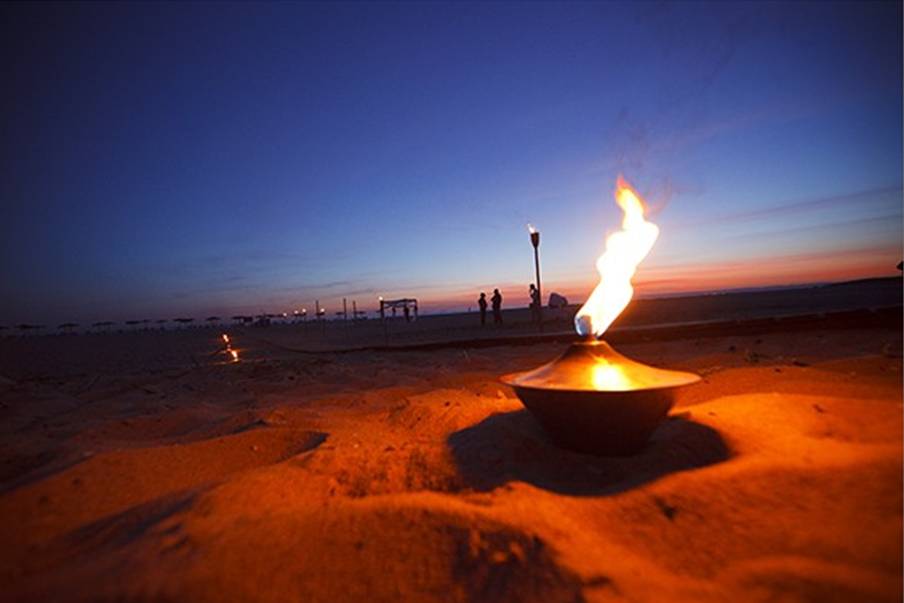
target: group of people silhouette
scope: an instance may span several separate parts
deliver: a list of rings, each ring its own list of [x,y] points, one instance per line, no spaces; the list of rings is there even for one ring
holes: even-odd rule
[[[491,305],[493,314],[493,323],[499,325],[503,323],[502,312],[502,302],[503,298],[500,291],[497,287],[493,292],[492,296],[488,302],[485,292],[480,292],[479,297],[477,301],[480,315],[480,324],[485,326],[486,322],[488,305]],[[529,286],[530,307],[533,320],[539,322],[541,318],[540,314],[541,310],[541,301],[539,288],[533,282]]]
[[[501,324],[503,323],[501,306],[502,308],[502,296],[498,288],[494,290],[493,295],[490,300],[492,307],[494,324]],[[478,304],[480,313],[480,319],[481,325],[486,325],[486,320],[487,308],[488,304],[485,292],[481,292],[478,300]]]

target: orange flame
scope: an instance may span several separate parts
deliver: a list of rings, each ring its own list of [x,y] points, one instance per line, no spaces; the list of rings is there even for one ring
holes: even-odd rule
[[[237,351],[233,349],[228,350],[232,358],[232,361],[235,362],[239,361],[239,356],[238,351]]]
[[[644,203],[638,193],[619,175],[615,195],[616,200],[624,213],[621,230],[607,236],[605,252],[598,259],[596,265],[601,280],[575,317],[575,326],[578,333],[583,336],[601,337],[608,328],[629,303],[633,295],[632,279],[640,262],[648,255],[659,234],[658,226],[644,219]]]

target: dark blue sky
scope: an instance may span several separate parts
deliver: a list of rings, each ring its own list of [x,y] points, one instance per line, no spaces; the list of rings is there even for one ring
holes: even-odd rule
[[[368,307],[379,294],[418,296],[431,309],[462,309],[481,290],[503,285],[512,302],[525,298],[533,267],[525,222],[540,227],[545,286],[581,299],[595,284],[594,260],[620,219],[611,191],[620,172],[647,198],[663,234],[637,275],[641,293],[798,283],[891,274],[901,254],[902,118],[901,3],[414,4],[3,4],[3,124],[0,205],[0,322],[114,319],[287,310],[321,301],[333,309],[344,295]]]

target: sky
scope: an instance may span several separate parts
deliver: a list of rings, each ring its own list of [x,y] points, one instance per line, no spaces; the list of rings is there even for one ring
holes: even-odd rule
[[[638,296],[799,284],[893,275],[902,250],[902,3],[499,3],[198,3],[3,4],[0,10],[3,81],[0,189],[0,324],[156,318],[290,311],[315,304],[338,310],[343,297],[374,310],[377,297],[417,297],[426,311],[459,311],[474,305],[479,291],[501,287],[508,305],[525,304],[534,266],[526,223],[538,227],[543,288],[582,301],[598,281],[594,263],[621,217],[612,194],[620,173],[643,195],[661,236],[635,277]]]

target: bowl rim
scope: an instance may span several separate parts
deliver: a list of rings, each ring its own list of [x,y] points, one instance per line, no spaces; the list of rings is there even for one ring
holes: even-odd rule
[[[513,372],[502,375],[497,379],[502,383],[515,389],[522,389],[540,392],[548,391],[557,392],[591,393],[608,394],[627,394],[641,392],[647,392],[660,390],[675,389],[695,384],[702,381],[702,377],[694,373],[683,371],[677,371],[666,369],[659,370],[665,370],[680,378],[679,382],[652,386],[620,389],[600,389],[593,387],[576,388],[553,385],[547,386],[539,386],[520,383],[517,380],[534,371]]]

